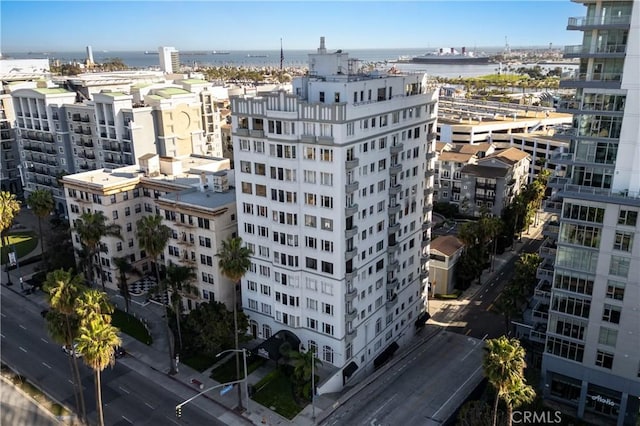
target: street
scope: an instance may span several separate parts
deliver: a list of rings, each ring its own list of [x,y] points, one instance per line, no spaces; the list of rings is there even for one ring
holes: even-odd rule
[[[105,369],[102,374],[102,384],[105,420],[106,425],[147,424],[151,425],[166,424],[200,425],[204,424],[223,425],[227,424],[209,414],[210,410],[204,410],[199,407],[208,401],[202,397],[199,404],[190,404],[184,407],[182,420],[175,417],[175,405],[194,394],[193,390],[186,389],[180,384],[175,384],[176,392],[169,391],[157,382],[172,381],[166,375],[152,370],[130,356],[117,360],[115,367]],[[70,407],[75,406],[69,363],[59,344],[53,342],[47,333],[44,319],[40,316],[40,308],[11,291],[3,288],[1,298],[2,333],[0,334],[2,349],[2,361],[23,375],[56,400]],[[79,366],[89,422],[94,423],[96,418],[93,372],[79,358]]]
[[[337,409],[320,424],[329,426],[352,425],[382,426],[409,425],[442,425],[455,411],[483,378],[481,363],[484,345],[481,340],[445,331],[436,326],[427,325],[423,333],[435,332],[433,337],[425,342],[376,380],[365,387]]]

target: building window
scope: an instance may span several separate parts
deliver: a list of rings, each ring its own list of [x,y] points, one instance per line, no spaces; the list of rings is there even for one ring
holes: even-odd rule
[[[316,226],[316,217],[312,215],[306,215],[305,213],[305,226],[315,228]]]
[[[333,220],[328,218],[321,218],[321,229],[329,231],[332,231],[333,229]]]
[[[622,251],[631,252],[632,248],[633,234],[629,232],[618,232],[618,230],[615,234],[613,249]]]
[[[618,224],[622,225],[631,226],[635,227],[637,222],[638,212],[634,211],[625,210],[621,210],[619,213]]]
[[[627,277],[629,272],[630,264],[630,259],[625,257],[617,256],[611,256],[610,268],[609,273],[616,276]]]
[[[614,347],[616,346],[617,340],[618,331],[617,330],[604,327],[600,327],[599,336],[599,343],[603,345]]]
[[[334,353],[332,348],[326,345],[324,346],[323,347],[323,360],[329,363],[333,363],[334,357]],[[329,326],[331,327],[331,333],[325,331],[325,333],[333,335],[333,326]],[[326,323],[325,326],[327,325]]]
[[[616,324],[620,323],[621,312],[621,308],[617,306],[606,304],[604,304],[602,320],[605,321]]]
[[[625,287],[625,283],[619,282],[618,281],[608,280],[607,286],[606,297],[611,299],[618,300],[623,300],[624,296]]]
[[[614,354],[598,350],[595,364],[598,366],[609,369],[611,370],[614,357]]]
[[[317,270],[317,259],[308,257],[306,257],[305,260],[305,264],[306,268],[310,269]]]
[[[323,261],[321,262],[322,272],[330,274],[333,274],[333,263]]]

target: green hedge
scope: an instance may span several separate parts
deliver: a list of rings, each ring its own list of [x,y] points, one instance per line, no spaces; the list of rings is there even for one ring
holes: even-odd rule
[[[123,332],[148,345],[152,344],[152,338],[145,326],[141,321],[129,314],[116,308],[112,316],[112,324]]]

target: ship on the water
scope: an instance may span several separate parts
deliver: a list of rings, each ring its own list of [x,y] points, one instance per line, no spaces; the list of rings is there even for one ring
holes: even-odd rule
[[[219,51],[215,50],[211,52],[213,53],[211,54],[216,55],[227,55],[231,53],[228,51]]]
[[[401,57],[395,62],[400,63],[434,64],[454,64],[458,65],[471,64],[487,64],[491,62],[491,57],[486,55],[477,56],[474,52],[467,51],[465,47],[462,47],[462,51],[460,52],[453,48],[441,48],[437,51],[428,53],[424,55],[409,57]]]

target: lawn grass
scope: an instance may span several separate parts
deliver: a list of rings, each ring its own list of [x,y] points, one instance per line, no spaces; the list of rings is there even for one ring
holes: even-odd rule
[[[240,353],[240,373],[241,377],[236,377],[236,371],[235,356],[232,356],[225,362],[212,371],[210,377],[220,383],[225,383],[242,379],[244,376],[244,369],[242,357]],[[266,362],[265,358],[253,355],[249,355],[247,361],[247,374],[250,374]]]
[[[8,260],[8,252],[12,250],[11,246],[13,245],[17,251],[18,260],[33,251],[37,247],[38,239],[34,232],[17,232],[7,236],[8,242],[8,246],[5,247],[3,240],[0,244],[2,244],[0,258],[0,263],[5,264]]]
[[[271,408],[279,414],[290,420],[294,418],[304,407],[299,405],[294,398],[292,384],[289,377],[282,372],[281,370],[277,369],[268,374],[264,379],[257,383],[254,387],[255,391],[253,395],[252,399],[266,407]]]
[[[140,320],[125,312],[118,309],[115,309],[112,315],[112,324],[123,332],[148,345],[152,344],[152,338],[147,330]]]
[[[195,354],[195,355],[185,358],[181,360],[183,363],[200,372],[202,372],[213,365],[217,361],[216,357],[211,355],[205,354]]]

